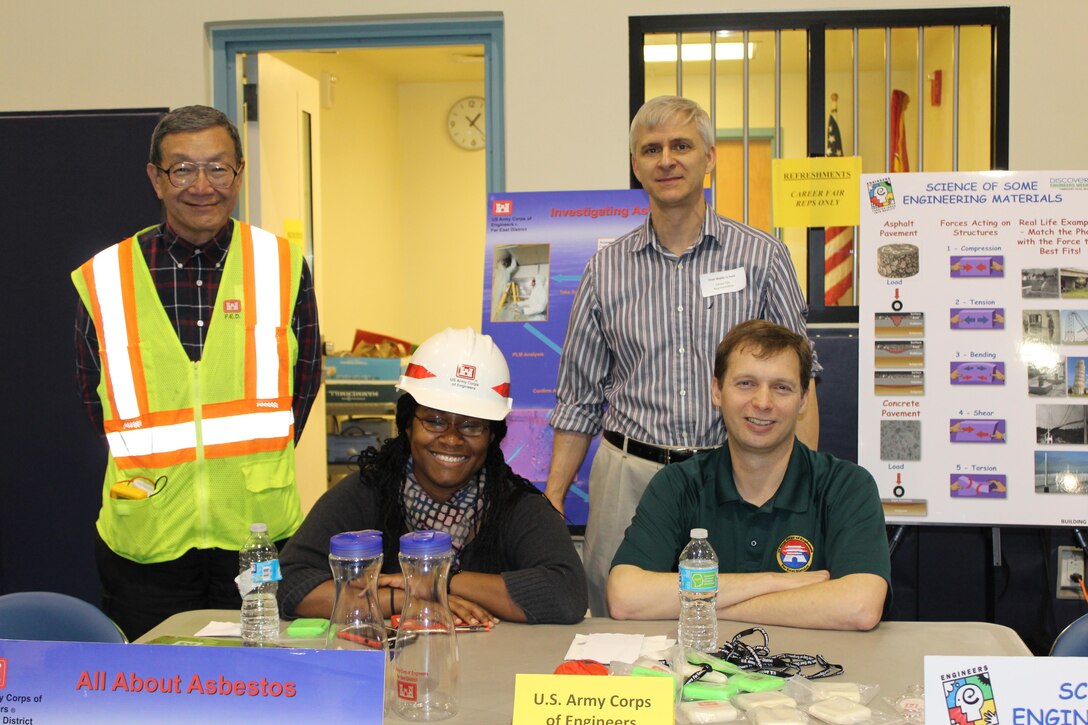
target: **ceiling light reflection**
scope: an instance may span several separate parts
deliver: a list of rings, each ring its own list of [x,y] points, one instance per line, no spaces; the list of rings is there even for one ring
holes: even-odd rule
[[[1052,345],[1036,342],[1025,342],[1020,347],[1020,359],[1026,365],[1030,365],[1039,368],[1052,368],[1059,365],[1061,358],[1056,348]]]

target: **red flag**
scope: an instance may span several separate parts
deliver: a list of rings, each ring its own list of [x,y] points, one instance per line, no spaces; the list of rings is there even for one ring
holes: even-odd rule
[[[824,302],[825,306],[853,305],[853,272],[854,252],[853,227],[825,227]]]
[[[890,115],[891,125],[891,146],[889,160],[889,168],[891,172],[909,172],[910,168],[908,156],[905,123],[905,113],[910,101],[909,95],[901,90],[893,90],[891,101]]]

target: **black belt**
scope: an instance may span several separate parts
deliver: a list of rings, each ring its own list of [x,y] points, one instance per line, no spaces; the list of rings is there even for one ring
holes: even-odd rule
[[[613,431],[602,431],[602,437],[611,444],[631,455],[663,465],[683,461],[708,448],[672,448],[659,446],[642,442]]]

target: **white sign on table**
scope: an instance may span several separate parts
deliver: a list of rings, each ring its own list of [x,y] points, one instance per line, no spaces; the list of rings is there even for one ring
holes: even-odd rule
[[[926,723],[947,723],[954,725],[1082,725],[1088,721],[1088,658],[1066,657],[1051,658],[1017,657],[996,657],[926,656],[924,662]]]

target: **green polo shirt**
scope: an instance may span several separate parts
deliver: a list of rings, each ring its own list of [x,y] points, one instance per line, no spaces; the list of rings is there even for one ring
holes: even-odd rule
[[[759,508],[743,500],[735,487],[728,445],[661,469],[649,483],[611,565],[630,564],[648,571],[677,571],[678,558],[693,528],[706,528],[722,572],[739,573],[828,570],[833,579],[856,573],[876,574],[888,582],[890,602],[890,563],[884,516],[875,481],[864,468],[826,453],[813,452],[796,440],[782,485],[773,497]]]

